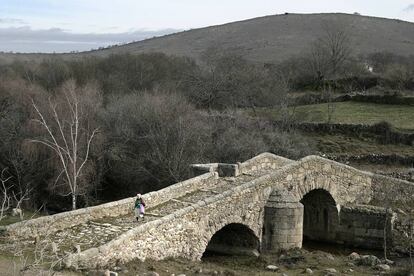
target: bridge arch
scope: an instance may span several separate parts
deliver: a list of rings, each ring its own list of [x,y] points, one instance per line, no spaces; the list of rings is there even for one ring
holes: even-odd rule
[[[244,224],[240,223],[229,223],[214,233],[206,246],[202,257],[208,256],[211,254],[234,255],[258,255],[258,250],[260,246],[260,242],[258,237],[250,227]]]
[[[305,175],[300,183],[295,187],[296,193],[299,199],[302,200],[306,195],[315,190],[323,190],[327,192],[332,198],[336,204],[343,204],[344,198],[340,194],[340,189],[339,185],[341,185],[338,180],[336,175],[332,174],[327,175],[317,171],[310,173]]]
[[[329,191],[318,188],[310,191],[303,196],[300,201],[304,206],[303,229],[303,235],[305,240],[327,241],[327,242],[335,240],[337,231],[339,226],[339,206]]]

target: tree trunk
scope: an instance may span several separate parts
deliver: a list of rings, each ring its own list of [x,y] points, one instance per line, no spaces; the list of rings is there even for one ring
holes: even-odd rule
[[[384,225],[383,234],[383,243],[384,255],[384,259],[387,260],[387,231],[388,215],[388,210],[389,210],[387,206],[386,208],[385,221]]]
[[[74,192],[72,195],[72,210],[76,210],[76,195]]]

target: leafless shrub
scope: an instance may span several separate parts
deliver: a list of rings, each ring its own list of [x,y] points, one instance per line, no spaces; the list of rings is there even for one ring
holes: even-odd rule
[[[5,176],[7,169],[3,169],[0,176],[1,185],[0,190],[1,193],[0,198],[1,202],[0,211],[0,221],[4,219],[6,216],[6,212],[10,209],[11,205],[12,195],[11,197],[10,191],[11,187],[8,186],[7,183],[12,177],[10,176]]]

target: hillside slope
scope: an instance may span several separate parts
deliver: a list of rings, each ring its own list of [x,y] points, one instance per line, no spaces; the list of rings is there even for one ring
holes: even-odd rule
[[[105,56],[110,54],[123,52],[138,53],[155,51],[170,54],[188,56],[197,58],[205,50],[210,47],[219,47],[236,51],[250,60],[260,62],[278,62],[302,52],[317,37],[323,32],[323,26],[327,24],[334,24],[346,27],[351,35],[354,50],[356,54],[364,54],[379,51],[388,51],[403,55],[414,54],[414,24],[405,21],[346,14],[288,14],[284,15],[275,15],[263,17],[216,26],[196,29],[106,49],[73,54],[60,54],[66,58],[80,57],[87,55]],[[16,58],[21,59],[35,59],[51,56],[46,54],[0,54],[0,61],[10,61]]]

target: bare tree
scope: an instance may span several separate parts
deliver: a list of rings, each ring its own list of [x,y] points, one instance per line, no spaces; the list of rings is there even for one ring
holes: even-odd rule
[[[9,209],[11,205],[11,198],[10,191],[9,191],[11,187],[9,187],[5,184],[12,178],[12,176],[6,177],[5,174],[7,170],[8,169],[3,169],[0,177],[1,185],[0,190],[1,188],[1,193],[0,198],[1,196],[0,216],[0,221],[4,219],[6,215],[5,214]]]
[[[46,131],[46,135],[41,138],[32,140],[33,142],[43,144],[52,150],[56,155],[59,161],[61,169],[56,179],[56,184],[62,175],[64,176],[64,182],[69,190],[67,195],[71,195],[72,199],[72,209],[76,210],[77,196],[81,194],[83,190],[81,184],[82,184],[83,170],[90,157],[90,151],[92,143],[98,131],[99,128],[89,129],[88,121],[83,117],[87,112],[86,107],[82,105],[82,101],[75,83],[72,80],[63,86],[63,95],[64,100],[60,105],[58,100],[54,101],[49,97],[49,103],[48,112],[51,118],[47,119],[45,111],[41,111],[38,105],[32,100],[33,107],[37,116],[36,122]]]
[[[324,34],[316,40],[311,49],[308,60],[308,66],[318,82],[322,85],[322,93],[327,103],[327,122],[331,123],[335,108],[334,101],[334,89],[336,81],[343,73],[346,63],[350,58],[352,53],[351,48],[350,38],[345,27],[339,25],[334,22],[329,22],[323,26]]]

